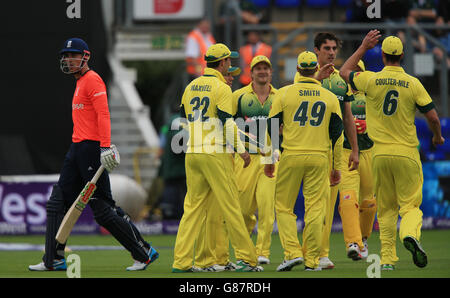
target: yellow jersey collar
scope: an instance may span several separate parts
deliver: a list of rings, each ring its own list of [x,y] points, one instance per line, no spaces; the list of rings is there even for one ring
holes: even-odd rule
[[[253,88],[253,82],[251,82],[246,86],[244,87],[246,92],[252,93],[256,93]],[[276,93],[275,92],[275,89],[271,83],[270,85],[270,89],[269,93],[272,94]]]
[[[404,67],[398,66],[385,66],[383,69],[384,72],[385,70],[388,71],[401,72],[405,72],[403,68]]]
[[[215,69],[211,68],[205,68],[204,71],[204,76],[214,76],[216,77],[223,82],[226,83],[226,81],[221,73]]]
[[[320,85],[322,85],[320,84],[322,83],[317,80],[313,78],[305,77],[300,75],[298,79],[297,83],[314,83]]]

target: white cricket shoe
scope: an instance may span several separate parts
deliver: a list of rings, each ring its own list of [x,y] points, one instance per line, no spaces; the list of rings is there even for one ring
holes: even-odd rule
[[[298,257],[290,260],[285,260],[277,267],[277,271],[279,272],[286,271],[291,271],[291,269],[295,266],[302,264],[304,260],[302,257]]]
[[[216,264],[211,266],[203,268],[199,267],[191,267],[193,268],[193,272],[220,272],[225,271],[225,266],[221,266],[221,265]]]
[[[150,249],[148,251],[149,260],[146,262],[142,262],[135,260],[135,261],[132,266],[126,268],[127,271],[136,271],[145,270],[147,267],[149,265],[155,261],[159,256],[159,253],[152,247],[150,247]]]
[[[313,268],[305,266],[305,271],[309,271],[311,272],[318,271],[322,271],[322,268],[320,267]]]
[[[191,268],[191,272],[196,272],[196,273],[200,272],[204,272],[203,268],[194,266]]]
[[[366,259],[368,256],[368,247],[367,238],[363,238],[362,241],[364,245],[364,247],[361,251],[360,249],[361,258],[363,259]]]
[[[55,259],[53,263],[53,267],[49,268],[45,266],[44,262],[34,265],[31,265],[27,268],[31,271],[64,271],[68,268],[67,267],[65,259],[57,260]]]
[[[237,267],[237,265],[232,262],[229,262],[224,266],[226,272],[227,271],[236,271]]]
[[[333,262],[327,257],[323,257],[319,259],[319,267],[322,269],[333,269],[335,267]]]
[[[270,259],[266,257],[262,256],[258,256],[258,264],[262,265],[263,264],[270,264]]]
[[[361,256],[359,247],[357,243],[352,243],[348,245],[347,250],[347,254],[348,258],[350,258],[355,261],[360,260],[361,260],[362,257]]]
[[[263,272],[264,270],[262,266],[252,266],[248,263],[242,260],[238,260],[236,264],[236,268],[235,272]]]
[[[395,269],[394,265],[390,264],[382,264],[381,266],[381,270],[384,271],[391,271],[395,270]]]

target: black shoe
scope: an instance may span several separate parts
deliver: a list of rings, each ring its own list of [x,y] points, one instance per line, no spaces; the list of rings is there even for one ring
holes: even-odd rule
[[[427,264],[427,257],[425,252],[420,245],[420,243],[414,238],[410,236],[408,236],[403,239],[403,243],[406,249],[411,252],[413,257],[413,261],[415,265],[421,268],[425,267]]]

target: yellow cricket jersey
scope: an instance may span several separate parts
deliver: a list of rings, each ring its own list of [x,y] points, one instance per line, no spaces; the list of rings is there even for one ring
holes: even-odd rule
[[[233,92],[233,111],[236,123],[240,129],[256,137],[257,144],[247,137],[244,138],[246,147],[250,153],[258,153],[261,148],[261,145],[265,146],[266,144],[270,147],[270,141],[266,133],[267,121],[274,96],[278,90],[271,85],[270,86],[270,92],[264,103],[260,102],[253,88],[253,84],[251,83],[246,86],[239,89]]]
[[[367,131],[370,137],[374,142],[374,155],[381,154],[409,156],[415,152],[419,143],[417,137],[415,124],[414,124],[416,108],[425,113],[434,108],[434,105],[431,98],[423,86],[418,79],[408,74],[399,66],[386,66],[379,72],[373,72],[369,71],[361,72],[351,72],[349,80],[353,89],[366,92],[366,111]]]
[[[338,69],[334,68],[332,74],[327,78],[322,80],[321,83],[322,87],[330,91],[338,97],[340,106],[343,117],[345,116],[345,102],[353,103],[354,99],[354,95],[349,84],[339,75]],[[344,148],[351,149],[351,146],[344,130]],[[300,77],[300,73],[297,72],[293,82],[299,81]]]
[[[204,75],[193,80],[185,89],[181,102],[181,113],[182,117],[187,119],[189,135],[189,140],[187,144],[187,153],[224,153],[226,141],[229,141],[240,153],[245,150],[242,144],[236,137],[236,126],[232,120],[233,112],[232,93],[231,89],[227,84],[222,74],[216,70],[211,68],[205,68]],[[226,139],[224,137],[224,129],[225,127]]]
[[[320,82],[314,79],[300,76],[297,83],[286,86],[278,90],[273,101],[269,116],[270,127],[273,124],[272,119],[278,118],[283,123],[282,140],[283,155],[314,152],[328,155],[331,148],[333,148],[334,158],[334,169],[343,170],[342,156],[343,146],[343,130],[342,115],[337,97],[330,91],[322,87]]]

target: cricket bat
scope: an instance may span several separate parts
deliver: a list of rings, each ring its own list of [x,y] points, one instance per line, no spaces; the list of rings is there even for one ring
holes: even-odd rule
[[[62,221],[55,238],[60,244],[65,244],[75,224],[95,191],[97,181],[105,169],[102,164],[98,169],[91,181],[89,181],[79,195],[65,215]]]

